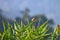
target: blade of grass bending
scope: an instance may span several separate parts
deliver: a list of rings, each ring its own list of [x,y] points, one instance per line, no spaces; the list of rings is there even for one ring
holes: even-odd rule
[[[47,33],[46,32],[48,28],[47,29],[48,25],[46,25],[41,31],[41,33],[45,33],[43,32]]]
[[[40,32],[43,28],[48,22],[48,21],[49,20],[45,21],[42,25],[37,28],[37,30],[40,30]]]
[[[6,25],[3,20],[2,22],[4,30],[5,33],[6,30]]]

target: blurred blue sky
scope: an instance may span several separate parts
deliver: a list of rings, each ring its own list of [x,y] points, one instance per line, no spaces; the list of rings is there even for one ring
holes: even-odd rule
[[[30,9],[31,10],[30,15],[43,14],[44,14],[49,18],[55,19],[54,20],[56,24],[60,24],[60,0],[0,0],[0,8],[3,9],[4,12],[3,13],[6,17],[14,19],[13,18],[17,17],[15,16],[20,16],[20,11],[26,8],[26,7]]]

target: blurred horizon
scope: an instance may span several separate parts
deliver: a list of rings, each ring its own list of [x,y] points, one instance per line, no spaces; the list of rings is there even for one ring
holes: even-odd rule
[[[60,0],[0,0],[0,9],[4,10],[3,11],[3,15],[9,18],[14,19],[16,17],[20,17],[21,15],[20,11],[25,10],[23,9],[28,8],[30,11],[29,15],[30,14],[32,16],[42,14],[44,14],[47,18],[52,19],[53,19],[56,24],[60,24]]]

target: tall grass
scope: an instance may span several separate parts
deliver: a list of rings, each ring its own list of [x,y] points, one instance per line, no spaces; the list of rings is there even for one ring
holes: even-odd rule
[[[58,40],[56,39],[60,40],[59,35],[59,29],[60,31],[59,27],[57,27],[52,31],[54,32],[49,33],[47,33],[49,29],[50,30],[49,26],[48,25],[48,21],[44,22],[43,24],[36,28],[35,29],[34,25],[31,24],[34,22],[28,22],[27,26],[26,24],[25,26],[22,22],[22,25],[21,25],[17,23],[16,22],[15,20],[14,22],[14,26],[12,26],[9,22],[7,26],[9,27],[6,29],[6,25],[3,21],[4,32],[0,32],[0,40]]]

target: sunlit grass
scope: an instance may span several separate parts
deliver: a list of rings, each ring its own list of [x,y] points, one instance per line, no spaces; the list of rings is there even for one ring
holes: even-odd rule
[[[52,31],[54,32],[49,33],[47,33],[49,29],[50,30],[49,26],[48,25],[48,21],[44,22],[43,24],[36,28],[35,27],[35,26],[31,24],[34,22],[30,22],[26,25],[25,26],[22,22],[22,25],[21,25],[17,23],[16,22],[15,20],[14,22],[14,26],[12,26],[9,22],[7,26],[9,27],[6,29],[6,25],[3,21],[4,32],[0,32],[0,40],[55,40],[60,39],[59,36],[59,32],[60,28],[58,28],[58,26]],[[34,21],[33,19],[32,21]]]

